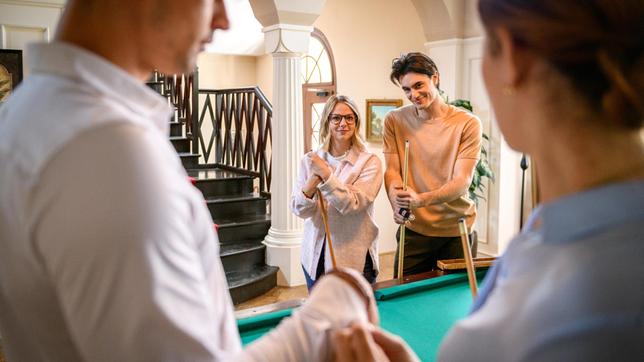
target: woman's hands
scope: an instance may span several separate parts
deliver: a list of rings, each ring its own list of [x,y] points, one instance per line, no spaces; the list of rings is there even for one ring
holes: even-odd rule
[[[363,323],[356,323],[348,327],[331,332],[332,360],[337,362],[352,361],[374,362],[387,361],[414,362],[419,361],[419,359],[403,339],[397,336],[388,333],[371,324]]]
[[[309,165],[309,169],[311,170],[311,174],[302,187],[302,191],[307,198],[312,199],[317,189],[317,186],[328,179],[332,173],[331,167],[321,158],[314,152],[310,152],[307,156]]]
[[[321,182],[322,184],[322,179],[318,176],[315,174],[311,174],[305,183],[302,187],[302,191],[307,198],[312,199],[317,189],[317,187]]]

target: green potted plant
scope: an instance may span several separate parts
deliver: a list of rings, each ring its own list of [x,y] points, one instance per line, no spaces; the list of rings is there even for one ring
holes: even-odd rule
[[[487,144],[489,143],[489,138],[484,132],[482,136],[484,140],[481,146],[481,156],[474,170],[472,181],[468,190],[469,196],[475,203],[478,208],[479,200],[480,199],[485,197],[481,194],[485,191],[484,178],[487,178],[494,183],[495,177],[494,173],[489,164]],[[441,94],[445,99],[446,103],[466,110],[471,113],[474,113],[470,100],[458,99],[451,101],[442,91]],[[477,252],[477,235],[476,231],[472,231],[472,255],[476,256]]]
[[[485,191],[485,185],[483,184],[484,178],[488,178],[494,183],[495,176],[488,162],[488,151],[486,147],[486,143],[489,142],[489,137],[484,133],[482,134],[484,141],[481,147],[481,156],[475,168],[472,181],[468,191],[470,197],[478,207],[478,200],[485,197],[480,193]],[[473,113],[473,108],[470,101],[462,99],[451,101],[447,97],[446,102],[454,106],[459,107]]]

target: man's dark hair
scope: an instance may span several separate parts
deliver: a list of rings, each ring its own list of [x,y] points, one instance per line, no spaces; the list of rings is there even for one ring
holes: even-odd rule
[[[424,74],[431,78],[434,74],[439,74],[438,69],[433,60],[426,55],[419,52],[412,52],[405,54],[401,54],[400,57],[396,58],[392,61],[392,70],[390,75],[390,79],[395,85],[400,85],[400,78],[409,73],[414,72],[412,73]],[[437,84],[437,88],[440,89],[440,84]]]

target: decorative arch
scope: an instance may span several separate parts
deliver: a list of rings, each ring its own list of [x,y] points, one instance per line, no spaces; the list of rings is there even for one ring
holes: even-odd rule
[[[453,0],[449,1],[443,0],[412,0],[412,3],[416,9],[424,30],[426,41],[433,41],[463,37],[463,24],[464,18],[465,0]]]
[[[312,32],[309,47],[309,51],[303,56],[302,63],[302,80],[304,127],[304,152],[315,149],[319,146],[319,125],[321,121],[320,117],[324,106],[329,97],[337,93],[335,61],[329,41],[320,30],[316,28]]]

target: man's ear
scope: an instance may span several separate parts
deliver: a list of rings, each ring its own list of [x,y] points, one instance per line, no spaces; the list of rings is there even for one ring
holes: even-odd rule
[[[500,74],[504,84],[515,88],[520,86],[526,78],[533,64],[533,60],[529,51],[525,48],[517,44],[507,29],[502,27],[498,27],[492,30],[498,42],[498,66],[497,71]]]

